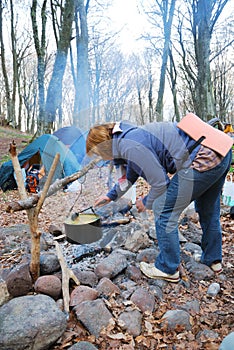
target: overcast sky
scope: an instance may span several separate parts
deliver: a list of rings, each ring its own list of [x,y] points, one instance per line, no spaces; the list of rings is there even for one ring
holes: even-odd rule
[[[139,49],[142,45],[142,43],[140,44],[138,40],[137,40],[143,32],[145,27],[147,23],[143,14],[140,14],[137,5],[137,0],[113,0],[112,5],[109,10],[109,15],[112,20],[113,28],[117,31],[123,28],[123,29],[119,37],[119,41],[123,50],[127,52],[132,51],[135,49]]]

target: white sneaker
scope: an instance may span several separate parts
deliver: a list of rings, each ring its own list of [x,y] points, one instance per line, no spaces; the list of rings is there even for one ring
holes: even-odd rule
[[[221,262],[216,262],[218,263],[214,263],[209,267],[217,274],[221,274],[222,272],[223,271]]]
[[[214,272],[217,274],[221,274],[222,272],[223,271],[221,262],[216,262],[218,263],[213,263],[210,267],[213,271]],[[201,256],[201,254],[197,253],[194,254],[194,259],[196,262],[200,262]]]
[[[141,262],[140,265],[140,270],[148,277],[154,279],[162,279],[171,282],[175,283],[179,282],[180,278],[179,275],[179,271],[178,271],[174,274],[170,275],[163,272],[155,267],[154,263],[149,264],[144,262]]]

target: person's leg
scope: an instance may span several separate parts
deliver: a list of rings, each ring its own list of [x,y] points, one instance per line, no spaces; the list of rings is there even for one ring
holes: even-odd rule
[[[167,190],[164,194],[155,200],[153,207],[155,219],[155,226],[159,249],[160,251],[155,263],[156,268],[168,274],[174,274],[180,263],[180,248],[178,230],[178,221],[182,211],[191,203],[193,184],[193,169],[180,170],[174,177],[173,177]]]
[[[173,177],[166,192],[159,197],[154,201],[153,208],[155,219],[155,225],[158,244],[160,252],[156,259],[155,264],[148,264],[144,262],[140,262],[140,269],[145,275],[151,278],[160,278],[172,282],[179,282],[179,276],[178,267],[180,263],[180,248],[178,230],[178,220],[181,213],[189,204],[191,202],[193,183],[193,169],[186,169],[179,172]]]
[[[153,207],[155,218],[155,223],[156,231],[160,252],[156,260],[155,265],[157,269],[169,275],[173,275],[178,267],[180,262],[180,248],[178,234],[178,219],[183,210],[188,206],[190,202],[196,199],[199,207],[199,214],[203,223],[204,229],[207,224],[207,217],[205,221],[205,212],[200,204],[204,201],[203,193],[207,207],[212,218],[216,217],[215,223],[219,217],[219,208],[216,203],[217,198],[220,199],[221,189],[230,165],[230,153],[218,166],[211,170],[201,173],[190,168],[188,169],[179,171],[172,179],[170,184],[166,192],[155,200]],[[207,237],[211,237],[212,233],[208,234],[210,231],[210,226],[208,225],[203,237],[203,246],[207,245]],[[220,244],[220,238],[217,238],[217,244]],[[217,226],[218,231],[220,234],[219,225]],[[207,202],[210,200],[210,204]],[[216,232],[217,237],[219,236]]]
[[[215,202],[216,203],[209,202],[208,198],[209,196],[204,195],[203,198],[199,198],[195,203],[195,208],[199,215],[199,219],[202,230],[202,237],[201,242],[202,254],[200,262],[210,266],[215,262],[222,262],[222,232],[220,222],[220,198],[219,194]],[[205,203],[209,203],[207,207]]]
[[[199,173],[198,171],[194,171],[194,177],[193,198],[195,201],[195,208],[199,215],[199,219],[202,230],[201,248],[203,252],[200,261],[210,267],[215,262],[222,262],[222,232],[220,222],[220,207],[221,193],[226,176],[230,167],[231,157],[231,152],[230,152],[217,167],[203,173]]]

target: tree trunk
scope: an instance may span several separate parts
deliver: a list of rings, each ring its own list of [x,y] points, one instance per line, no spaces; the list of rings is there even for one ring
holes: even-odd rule
[[[189,89],[192,102],[189,107],[201,118],[206,121],[215,116],[215,103],[213,85],[211,78],[210,65],[210,44],[215,25],[226,4],[230,0],[221,0],[217,1],[213,0],[191,0],[188,11],[191,16],[190,20],[193,39],[194,50],[195,54],[187,57],[188,50],[185,46],[183,41],[181,28],[179,29],[180,37],[180,44],[182,49],[183,67],[185,75],[186,83]]]
[[[179,122],[180,120],[180,116],[178,103],[177,98],[177,88],[176,90],[177,82],[177,72],[173,57],[171,49],[169,55],[170,60],[170,64],[169,73],[171,88],[173,98],[174,112],[176,121]]]
[[[50,133],[53,129],[54,123],[56,119],[56,113],[61,109],[62,101],[62,88],[63,78],[66,66],[68,51],[70,45],[72,30],[72,25],[74,17],[74,10],[75,6],[74,4],[74,0],[66,0],[64,7],[60,36],[54,65],[51,79],[48,87],[46,103],[45,110],[45,132]]]
[[[41,42],[39,38],[37,19],[36,15],[37,9],[37,0],[33,0],[31,10],[31,18],[33,33],[34,43],[37,55],[37,66],[38,88],[38,94],[39,112],[37,126],[37,130],[38,134],[42,134],[44,132],[45,112],[45,84],[44,80],[45,76],[45,66],[46,44],[46,23],[47,19],[46,14],[46,10],[47,0],[44,0],[41,11],[41,21],[42,19],[41,28]]]
[[[195,87],[195,95],[196,101],[195,106],[196,110],[196,114],[206,121],[215,115],[215,111],[213,91],[211,79],[210,66],[210,47],[211,33],[210,26],[211,28],[212,4],[210,4],[214,1],[206,0],[199,0],[197,3],[197,13],[194,13],[194,18],[196,19],[197,31],[197,39],[195,42],[195,51],[197,63],[198,71],[197,79]]]
[[[156,112],[158,116],[158,121],[162,121],[163,119],[163,101],[165,86],[166,74],[167,68],[167,64],[169,52],[169,48],[171,37],[171,31],[173,16],[174,16],[175,4],[176,0],[171,0],[170,8],[168,10],[169,4],[169,0],[165,0],[160,7],[161,13],[163,17],[164,29],[164,42],[162,60],[160,75],[159,87],[158,92],[158,96],[156,106]]]
[[[87,16],[86,9],[84,5],[84,0],[78,0],[77,2],[75,18],[76,32],[77,58],[77,76],[75,88],[75,99],[73,117],[74,115],[74,124],[84,129],[88,129],[90,125],[90,82],[89,73],[88,50],[88,37]]]
[[[3,2],[4,1],[0,0],[0,46],[2,71],[4,80],[5,87],[5,91],[7,107],[7,121],[10,122],[13,114],[12,103],[11,97],[10,88],[8,77],[6,62],[5,51],[5,46],[3,36],[3,25],[2,21],[3,17]]]
[[[11,38],[12,54],[13,74],[12,92],[11,103],[12,107],[11,112],[12,113],[11,118],[13,127],[16,127],[16,115],[15,111],[16,99],[17,85],[17,81],[19,81],[18,64],[17,60],[16,43],[16,39],[14,25],[14,13],[12,0],[10,0],[11,23]],[[18,120],[18,125],[19,131],[21,128],[21,122],[20,124]]]

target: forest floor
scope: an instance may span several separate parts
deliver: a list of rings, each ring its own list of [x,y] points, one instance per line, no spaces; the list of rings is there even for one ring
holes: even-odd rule
[[[221,340],[229,333],[234,330],[234,314],[233,310],[234,296],[233,290],[220,294],[210,302],[207,305],[200,314],[196,316],[196,323],[194,326],[194,334],[185,331],[171,334],[169,339],[163,329],[161,335],[164,342],[157,349],[184,349],[190,350],[195,349],[214,350],[218,350]],[[77,199],[77,193],[65,193],[62,191],[46,199],[45,203],[39,216],[39,227],[41,231],[48,232],[51,224],[61,225],[68,214],[69,209]],[[229,272],[226,275],[226,279],[234,280],[234,263],[233,244],[234,222],[227,214],[221,217],[221,222],[223,233],[223,250],[225,270]],[[28,224],[27,216],[25,211],[18,212],[14,214],[6,213],[6,205],[18,198],[18,191],[8,191],[4,193],[0,189],[0,226],[5,227],[9,227],[21,224]],[[0,164],[9,159],[9,146],[13,139],[16,143],[18,153],[24,148],[26,143],[32,136],[17,132],[11,129],[0,127]],[[93,200],[103,193],[103,186],[105,186],[105,181],[100,171],[100,181],[91,181],[92,172],[87,175],[86,183],[92,183],[92,186],[88,186],[79,199],[79,210],[93,204]],[[210,338],[210,339],[205,338],[202,347],[196,347],[195,334],[195,329],[198,323],[211,329],[219,335],[219,339]],[[205,297],[205,292],[202,283],[193,283],[189,294],[200,300],[203,304]],[[173,287],[170,292],[165,297],[164,309],[167,302],[172,304],[177,302],[178,294],[173,292]],[[139,349],[150,349],[146,342],[149,340],[149,334],[145,339],[145,346],[139,347]],[[142,346],[144,343],[144,327],[142,333]],[[9,268],[11,264],[11,257],[7,263]],[[15,257],[12,253],[13,262],[15,262]],[[181,297],[186,298],[186,292]],[[0,242],[0,252],[1,250],[1,240]],[[173,341],[176,345],[174,348]],[[226,284],[224,279],[223,284]]]
[[[9,152],[10,144],[14,141],[16,144],[18,154],[19,153],[25,148],[27,144],[33,136],[16,130],[10,127],[0,127],[0,165],[4,162],[10,159],[10,155]]]

